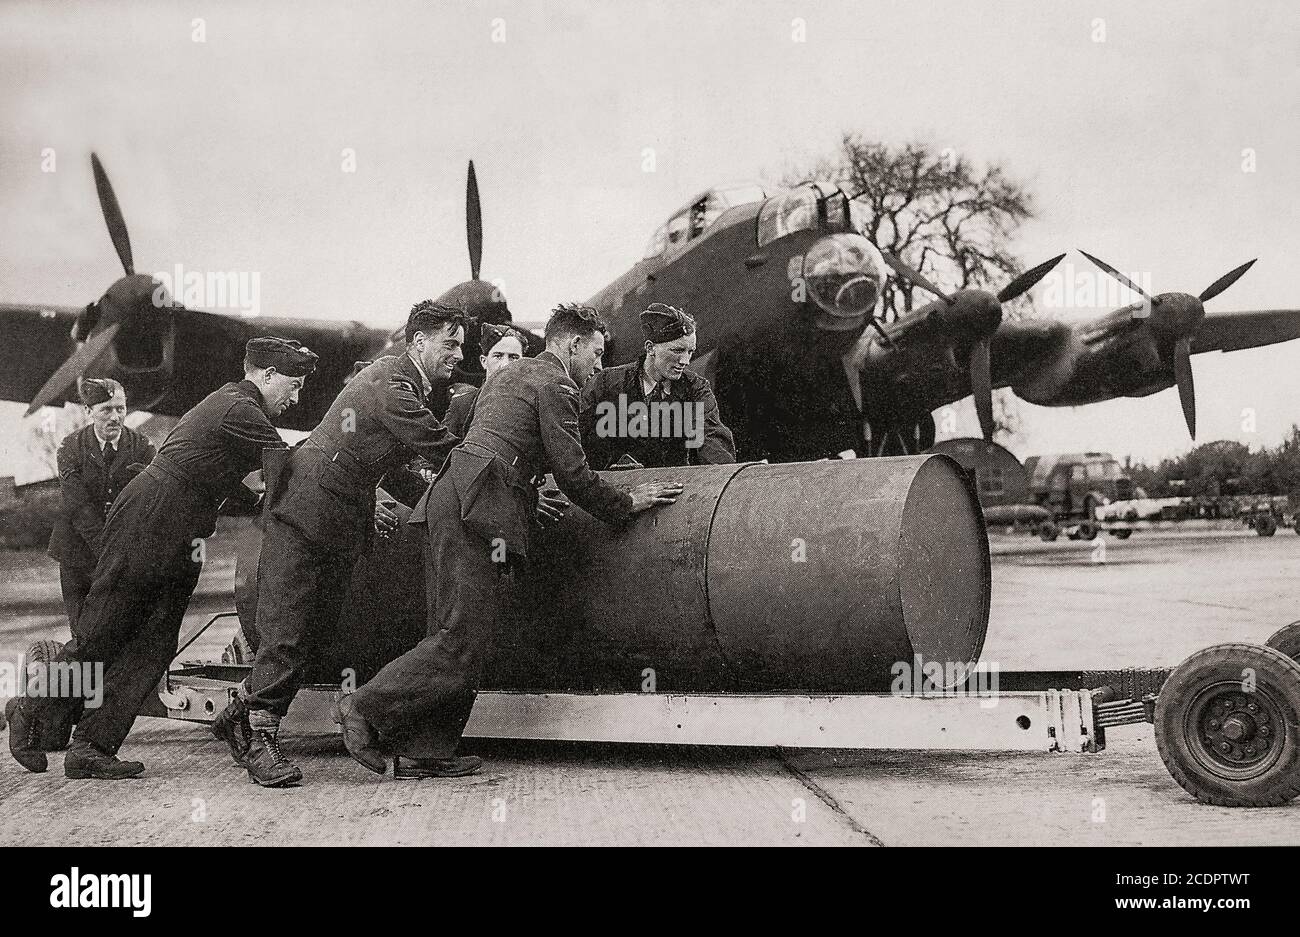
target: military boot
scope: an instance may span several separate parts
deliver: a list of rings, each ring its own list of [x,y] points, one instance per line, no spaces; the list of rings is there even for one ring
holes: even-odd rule
[[[217,717],[211,726],[211,730],[214,736],[228,743],[235,766],[242,766],[251,742],[252,732],[249,722],[248,709],[241,696],[237,695]]]
[[[250,781],[265,787],[280,787],[298,783],[302,778],[302,772],[284,757],[278,746],[278,727],[257,727],[252,729],[250,745],[240,764],[247,769]]]
[[[104,752],[88,742],[74,738],[64,760],[64,776],[70,779],[108,779],[112,780],[133,778],[144,772],[145,768],[144,763],[122,761],[115,756]]]

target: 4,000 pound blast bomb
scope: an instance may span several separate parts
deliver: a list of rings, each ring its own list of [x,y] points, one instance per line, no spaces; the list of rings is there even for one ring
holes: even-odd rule
[[[926,661],[964,663],[979,659],[990,608],[990,556],[976,494],[957,463],[942,455],[772,465],[756,463],[608,473],[616,484],[680,480],[686,489],[676,504],[643,514],[621,528],[607,526],[574,506],[562,522],[533,538],[528,566],[500,579],[507,593],[483,689],[620,692],[648,689],[672,693],[743,691],[879,692],[890,688],[891,667],[919,655]],[[340,624],[334,633],[321,636],[308,672],[308,684],[338,684],[350,667],[360,683],[420,640],[426,631],[425,581],[419,528],[403,525],[399,535],[375,541],[356,566]],[[241,625],[254,647],[260,529],[250,528],[240,542],[235,586]]]

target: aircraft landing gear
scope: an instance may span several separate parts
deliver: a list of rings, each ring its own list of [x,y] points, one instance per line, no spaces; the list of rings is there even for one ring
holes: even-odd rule
[[[870,437],[867,441],[869,454],[873,456],[901,456],[918,454],[927,450],[934,445],[936,434],[935,422],[932,415],[926,414],[914,423],[885,424],[869,424]]]

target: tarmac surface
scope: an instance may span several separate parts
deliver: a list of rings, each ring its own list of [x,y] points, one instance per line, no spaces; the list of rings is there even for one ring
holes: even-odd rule
[[[468,747],[488,759],[483,774],[456,780],[397,781],[368,774],[345,755],[336,736],[283,733],[286,751],[306,774],[301,787],[267,791],[250,784],[204,727],[160,719],[141,719],[121,754],[147,763],[144,777],[124,782],[68,781],[62,777],[62,754],[51,754],[49,773],[32,776],[0,752],[0,843],[94,845],[420,844],[955,845],[971,844],[1152,845],[1300,844],[1300,799],[1281,808],[1246,810],[1200,806],[1172,780],[1158,757],[1150,724],[1110,730],[1107,750],[1096,754],[910,752],[478,741]],[[1300,614],[1300,537],[1285,529],[1271,539],[1234,531],[1137,533],[1129,540],[1042,543],[1034,538],[993,535],[993,601],[984,658],[1005,670],[1070,670],[1175,665],[1192,652],[1213,643],[1262,640]],[[0,553],[0,661],[14,662],[35,639],[66,638],[54,563],[36,553]],[[231,608],[233,562],[219,540],[214,544],[186,626]],[[232,628],[229,623],[185,652],[185,658],[218,659]]]

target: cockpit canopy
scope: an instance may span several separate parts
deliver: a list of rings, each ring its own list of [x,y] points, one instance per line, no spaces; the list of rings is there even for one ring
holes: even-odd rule
[[[752,183],[745,183],[711,189],[694,199],[675,214],[655,232],[646,248],[645,257],[649,258],[657,256],[666,250],[680,246],[701,236],[717,218],[727,210],[736,206],[761,201],[766,198],[766,193],[762,186]]]
[[[757,242],[759,247],[799,231],[816,229],[822,227],[832,231],[856,230],[855,213],[851,211],[848,199],[838,187],[829,182],[811,182],[774,196],[766,201],[758,215]]]

